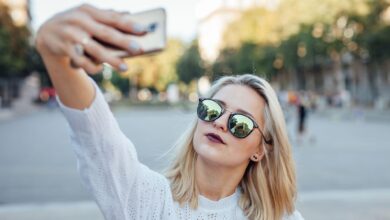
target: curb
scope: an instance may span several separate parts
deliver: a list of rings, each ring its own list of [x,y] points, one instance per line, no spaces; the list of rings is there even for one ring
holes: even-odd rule
[[[51,219],[62,220],[84,220],[89,219],[100,220],[104,220],[104,219],[97,206],[95,202],[91,201],[83,201],[79,202],[56,203],[34,204],[8,205],[0,206],[0,220],[23,220],[27,219],[32,220],[47,220]]]

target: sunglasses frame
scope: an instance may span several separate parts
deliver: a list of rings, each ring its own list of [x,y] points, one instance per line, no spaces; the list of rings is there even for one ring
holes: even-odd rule
[[[242,113],[236,112],[230,112],[230,114],[227,122],[227,126],[229,131],[234,137],[242,139],[248,137],[252,132],[254,130],[257,128],[260,132],[261,135],[263,139],[267,144],[271,144],[272,142],[272,140],[267,140],[264,135],[260,128],[254,119],[250,116]],[[236,115],[239,115],[244,116],[250,119],[254,125],[253,128],[246,136],[242,137],[235,136],[232,132],[229,125],[229,121],[232,120],[230,119]],[[209,100],[214,102],[218,104],[218,105],[221,109],[221,112],[215,119],[211,120],[205,120],[199,117],[199,114],[197,110],[197,112],[198,118],[206,122],[212,122],[218,119],[219,118],[227,111],[223,104],[218,101],[211,98],[199,98],[199,100],[198,107],[199,105],[199,104],[206,100]]]

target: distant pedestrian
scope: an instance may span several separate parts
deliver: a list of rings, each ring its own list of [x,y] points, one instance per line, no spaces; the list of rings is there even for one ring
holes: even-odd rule
[[[299,102],[298,105],[298,133],[301,135],[303,135],[306,129],[306,126],[307,110],[306,106],[301,102]]]
[[[314,137],[308,139],[309,135],[307,121],[310,108],[309,98],[306,92],[305,91],[301,91],[298,96],[296,104],[297,108],[297,143],[298,145],[302,145],[305,140],[310,139],[310,143],[315,141]]]

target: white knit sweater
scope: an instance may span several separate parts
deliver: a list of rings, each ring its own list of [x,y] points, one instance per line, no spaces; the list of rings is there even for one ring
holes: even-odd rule
[[[66,106],[57,98],[61,109],[71,127],[71,138],[78,161],[78,167],[83,183],[93,195],[106,220],[118,220],[143,219],[156,220],[160,219],[169,220],[193,220],[197,219],[222,220],[247,219],[238,205],[240,194],[238,190],[232,195],[217,201],[210,200],[200,195],[198,209],[194,210],[187,204],[182,207],[173,200],[168,180],[162,175],[150,169],[138,161],[136,150],[133,144],[121,131],[98,86],[92,80],[96,93],[94,100],[90,107],[83,110],[72,109]],[[296,211],[290,216],[286,216],[284,220],[300,220],[304,218]]]

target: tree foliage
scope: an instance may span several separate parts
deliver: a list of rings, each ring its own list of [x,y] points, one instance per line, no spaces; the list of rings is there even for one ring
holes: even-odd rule
[[[252,42],[258,44],[277,45],[282,41],[299,32],[302,25],[308,25],[316,23],[321,23],[328,24],[332,23],[335,17],[342,12],[354,12],[360,15],[365,15],[370,11],[366,0],[348,0],[344,1],[334,0],[325,0],[321,1],[313,0],[302,0],[298,1],[292,0],[283,0],[277,8],[272,10],[261,7],[254,7],[244,11],[238,19],[234,21],[226,28],[223,39],[223,45],[226,47],[238,47],[244,42]]]
[[[0,69],[2,70],[0,73],[0,77],[22,76],[25,75],[29,67],[29,54],[30,50],[29,41],[30,32],[26,26],[16,26],[10,16],[8,7],[1,3],[0,4]]]
[[[129,70],[125,73],[121,75],[129,78],[135,86],[140,87],[152,87],[160,91],[165,90],[168,84],[177,81],[176,64],[183,53],[184,47],[182,42],[178,40],[174,39],[168,40],[166,49],[163,51],[153,55],[147,55],[129,59],[125,62],[128,62]]]
[[[245,42],[239,49],[231,48],[227,48],[223,50],[218,58],[214,63],[212,67],[213,73],[212,78],[216,79],[221,76],[226,75],[238,74],[249,73],[260,75],[264,77],[268,77],[268,74],[273,73],[275,69],[273,68],[272,64],[274,59],[276,55],[275,48],[268,46],[263,46],[259,45],[249,42]]]
[[[177,64],[177,69],[179,80],[187,84],[191,82],[192,80],[200,78],[205,72],[205,67],[200,55],[198,46],[196,42],[194,41],[190,46],[184,53],[179,60]]]
[[[213,66],[213,73],[230,74],[234,73],[253,72],[259,73],[264,72],[270,75],[288,71],[299,72],[306,70],[314,73],[319,72],[321,68],[335,61],[340,63],[344,54],[349,53],[362,60],[369,59],[374,62],[382,62],[390,57],[390,32],[389,21],[384,21],[384,13],[386,9],[390,11],[390,2],[385,0],[372,1],[360,0],[349,0],[345,1],[325,0],[320,2],[313,0],[304,0],[300,1],[284,0],[279,7],[273,10],[262,8],[252,8],[243,12],[241,17],[227,27],[223,39],[225,48],[221,52]]]

